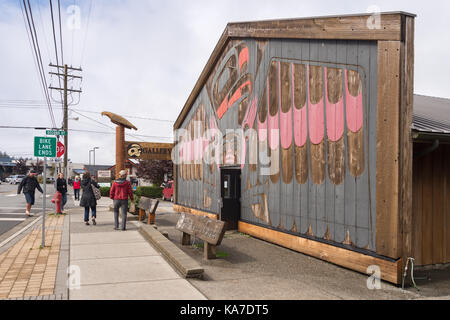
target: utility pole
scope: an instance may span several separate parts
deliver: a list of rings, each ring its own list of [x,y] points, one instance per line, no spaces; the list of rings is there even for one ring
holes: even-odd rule
[[[67,180],[68,178],[67,166],[68,154],[68,113],[67,92],[67,73],[68,69],[66,63],[64,66],[64,125],[63,130],[66,131],[66,135],[64,137],[65,152],[64,155],[64,175]]]
[[[64,142],[65,150],[63,167],[64,165],[64,173],[67,180],[68,178],[68,128],[68,101],[67,97],[69,92],[72,93],[77,93],[81,94],[83,90],[68,89],[68,78],[82,79],[82,77],[77,75],[69,75],[67,70],[83,72],[81,68],[68,67],[66,63],[64,66],[50,64],[50,67],[54,67],[57,68],[57,72],[50,72],[50,74],[55,75],[59,77],[63,77],[64,84],[63,88],[59,88],[50,86],[49,89],[54,90],[63,91],[63,102],[62,100],[63,106],[64,115],[63,126],[63,130],[67,133],[64,137]],[[60,69],[63,69],[63,74],[60,73]]]

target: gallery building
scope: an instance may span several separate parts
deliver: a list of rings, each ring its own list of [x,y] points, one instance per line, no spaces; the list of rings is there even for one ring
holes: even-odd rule
[[[179,116],[174,126],[176,136],[175,195],[175,209],[226,221],[228,227],[267,241],[364,273],[373,265],[380,267],[382,279],[397,284],[401,283],[403,267],[411,256],[421,265],[450,263],[450,217],[448,148],[445,144],[450,134],[450,123],[438,126],[428,118],[427,107],[421,123],[413,114],[414,38],[414,15],[401,12],[390,13],[234,23],[228,24]],[[440,128],[441,132],[429,133],[430,126]]]

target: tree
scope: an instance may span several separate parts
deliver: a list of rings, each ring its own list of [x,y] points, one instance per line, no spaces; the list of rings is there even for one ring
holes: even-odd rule
[[[28,169],[26,165],[26,160],[22,158],[21,158],[16,161],[16,165],[13,170],[15,174],[21,175],[25,175],[27,173]]]
[[[38,159],[37,161],[32,163],[32,169],[35,170],[38,175],[42,174],[43,172],[43,161]]]
[[[173,162],[169,160],[145,160],[138,163],[137,168],[137,174],[138,178],[141,178],[152,181],[155,184],[159,186],[164,181],[164,177],[166,173],[169,179],[171,179],[173,175]]]

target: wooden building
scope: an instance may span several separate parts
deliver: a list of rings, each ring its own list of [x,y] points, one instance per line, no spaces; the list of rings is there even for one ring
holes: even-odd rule
[[[309,255],[364,273],[374,264],[380,267],[382,279],[399,284],[405,261],[414,253],[412,198],[413,145],[411,128],[413,120],[414,30],[415,15],[401,12],[382,14],[378,17],[359,15],[234,23],[228,24],[173,127],[176,131],[175,201],[177,210],[201,214],[226,221],[228,227]],[[205,163],[205,153],[213,162]]]
[[[413,256],[416,264],[420,266],[439,265],[450,263],[450,100],[446,99],[414,95],[414,118],[412,130],[414,145],[413,180],[413,226],[412,230],[413,240]]]

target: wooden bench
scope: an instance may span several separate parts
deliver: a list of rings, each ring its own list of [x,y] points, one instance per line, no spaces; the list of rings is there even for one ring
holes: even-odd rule
[[[225,233],[225,222],[211,219],[206,216],[200,216],[186,213],[182,213],[177,223],[176,229],[182,232],[182,245],[191,245],[191,236],[198,238],[204,242],[204,259],[208,260],[211,259],[216,259],[216,246],[220,245]]]
[[[139,209],[139,222],[141,222],[146,216],[146,212],[148,212],[149,213],[148,218],[148,224],[155,224],[156,211],[159,204],[159,200],[157,200],[153,207],[152,211],[151,209],[152,203],[152,199],[145,197],[141,197],[139,201],[138,207]]]

